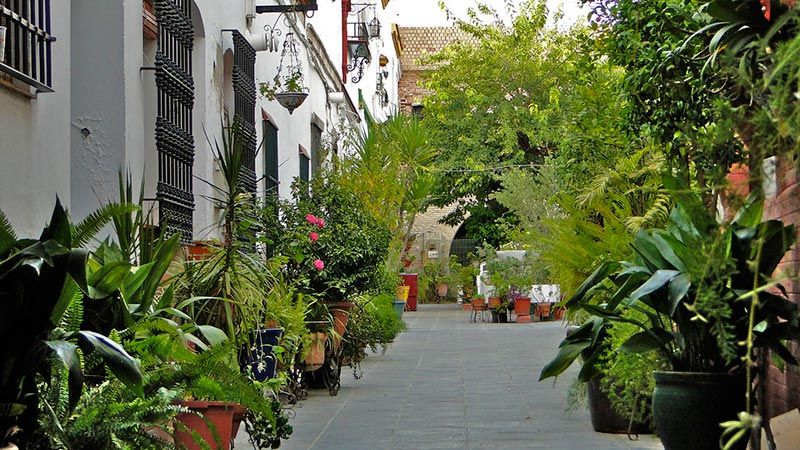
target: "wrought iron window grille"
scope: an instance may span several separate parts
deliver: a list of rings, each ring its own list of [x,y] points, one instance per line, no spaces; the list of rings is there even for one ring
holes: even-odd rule
[[[184,0],[153,0],[159,31],[154,70],[157,90],[157,115],[155,127],[155,137],[158,156],[158,179],[156,198],[159,204],[159,226],[169,234],[180,233],[182,243],[192,243],[194,201],[193,188],[194,139],[192,133],[192,117],[194,102],[194,81],[192,77],[192,52],[194,41],[194,30],[191,18],[191,2]]]
[[[50,0],[2,0],[0,4],[0,71],[32,87],[38,92],[53,92],[52,84],[52,43],[57,40],[51,33],[51,11]]]
[[[234,45],[234,60],[232,76],[234,95],[234,122],[242,134],[243,145],[246,152],[244,164],[241,174],[242,183],[241,190],[245,192],[255,193],[257,189],[256,168],[257,139],[256,128],[256,93],[255,74],[256,52],[252,46],[242,34],[237,29],[224,29],[225,32],[231,32]]]

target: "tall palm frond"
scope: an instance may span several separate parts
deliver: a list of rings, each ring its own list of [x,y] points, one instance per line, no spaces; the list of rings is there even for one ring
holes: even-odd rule
[[[114,218],[130,214],[138,209],[138,205],[129,204],[109,203],[94,211],[87,216],[80,222],[73,226],[72,233],[72,238],[74,247],[80,247],[84,246],[106,226],[114,220]]]

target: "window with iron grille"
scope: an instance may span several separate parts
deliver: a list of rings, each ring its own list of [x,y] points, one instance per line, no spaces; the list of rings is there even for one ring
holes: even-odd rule
[[[192,133],[192,113],[194,102],[194,83],[192,77],[192,53],[194,33],[191,17],[191,0],[153,0],[158,26],[158,44],[155,58],[157,95],[157,113],[155,134],[158,157],[158,174],[157,197],[159,204],[159,220],[161,228],[168,234],[180,233],[183,243],[191,243],[194,205],[192,171],[194,159],[194,141]]]
[[[278,196],[279,176],[278,145],[278,128],[268,120],[263,120],[264,146],[264,160],[265,164],[264,171],[266,182],[266,195]]]
[[[256,193],[256,175],[255,170],[257,143],[255,115],[256,107],[255,65],[256,53],[252,46],[238,30],[230,30],[233,36],[234,48],[234,62],[232,74],[234,95],[234,123],[237,124],[242,133],[241,137],[246,153],[242,175],[243,191]]]
[[[316,176],[321,168],[323,156],[322,139],[322,130],[317,124],[311,123],[311,157],[312,175]]]
[[[51,35],[51,13],[50,0],[0,0],[0,45],[0,63],[0,71],[18,80],[35,88],[37,92],[52,92],[52,43],[57,39]]]

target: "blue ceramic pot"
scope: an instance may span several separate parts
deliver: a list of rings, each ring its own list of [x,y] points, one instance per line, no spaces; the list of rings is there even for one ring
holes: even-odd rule
[[[282,328],[257,329],[253,334],[253,339],[249,347],[245,345],[240,353],[240,365],[245,373],[249,373],[254,380],[261,382],[265,381],[276,376],[276,360],[271,348],[278,343],[284,331]]]

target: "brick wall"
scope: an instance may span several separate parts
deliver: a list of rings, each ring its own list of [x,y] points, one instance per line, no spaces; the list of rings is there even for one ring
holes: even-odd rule
[[[412,112],[412,105],[417,102],[421,102],[427,93],[427,91],[420,84],[423,72],[419,70],[409,70],[403,72],[399,82],[399,86],[398,88],[401,112],[409,114]]]
[[[778,219],[787,223],[795,223],[800,229],[800,188],[798,188],[798,173],[792,162],[785,159],[778,159],[776,166],[777,191],[774,196],[768,198],[765,204],[765,219]],[[770,417],[783,413],[792,409],[800,407],[800,369],[790,365],[781,370],[773,366],[768,369],[767,394],[767,410]],[[796,280],[800,266],[800,245],[796,244],[785,257],[778,269],[776,276],[780,277],[789,276],[795,279],[784,284],[791,300],[800,303],[800,284]],[[796,343],[790,343],[789,347],[795,356],[800,358],[800,346]]]

